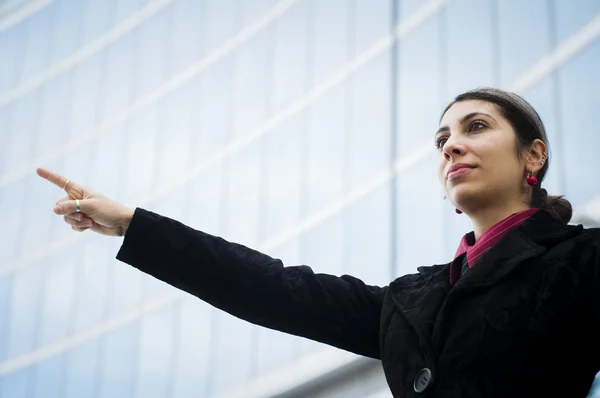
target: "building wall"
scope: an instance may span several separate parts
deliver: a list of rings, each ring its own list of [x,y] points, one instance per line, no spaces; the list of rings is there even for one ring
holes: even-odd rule
[[[6,15],[0,26],[0,220],[0,364],[0,397],[212,397],[240,387],[326,349],[317,343],[249,325],[114,260],[120,240],[73,232],[50,212],[61,192],[35,176],[35,166],[49,167],[118,200],[173,217],[197,228],[264,251],[292,265],[308,264],[317,272],[354,275],[372,284],[382,285],[423,265],[448,261],[469,225],[443,198],[436,177],[433,138],[443,106],[462,90],[489,84],[520,92],[537,108],[545,122],[553,151],[550,171],[544,184],[550,193],[562,193],[579,209],[599,197],[600,181],[592,174],[600,165],[596,113],[600,106],[597,76],[600,59],[600,3],[596,0],[109,0],[31,0],[19,17]]]

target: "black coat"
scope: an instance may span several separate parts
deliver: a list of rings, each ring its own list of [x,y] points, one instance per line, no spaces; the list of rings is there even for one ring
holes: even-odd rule
[[[451,288],[449,281],[449,264],[420,267],[417,273],[398,278],[387,287],[369,286],[354,277],[316,274],[307,266],[284,267],[281,261],[248,248],[190,228],[178,222],[141,209],[137,209],[117,258],[240,318],[259,325],[315,340],[365,356],[381,359],[389,386],[395,397],[554,397],[585,398],[600,367],[600,230],[558,223],[545,211],[540,211],[504,236]]]

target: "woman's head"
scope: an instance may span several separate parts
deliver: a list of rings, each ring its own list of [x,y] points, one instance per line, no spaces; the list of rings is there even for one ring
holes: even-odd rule
[[[440,122],[440,127],[435,136],[435,144],[440,152],[438,174],[443,187],[447,195],[457,207],[467,211],[490,205],[511,205],[523,204],[529,207],[540,207],[545,209],[563,222],[568,223],[572,215],[571,203],[559,196],[549,196],[541,186],[549,165],[549,146],[543,123],[534,108],[518,95],[497,89],[483,88],[461,94],[444,110]],[[537,179],[537,184],[531,186],[526,183],[528,175],[534,175]],[[467,167],[453,171],[456,166],[461,164]]]

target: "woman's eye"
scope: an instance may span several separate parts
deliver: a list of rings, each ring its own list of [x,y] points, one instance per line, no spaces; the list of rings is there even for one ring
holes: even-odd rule
[[[436,148],[441,149],[445,143],[446,143],[447,139],[446,137],[439,137],[441,138],[437,138],[435,144]]]
[[[469,131],[479,130],[486,127],[486,126],[483,122],[479,121],[473,121],[469,126]]]

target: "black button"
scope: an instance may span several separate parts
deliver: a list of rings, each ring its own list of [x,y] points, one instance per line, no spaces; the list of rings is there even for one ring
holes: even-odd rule
[[[431,383],[432,379],[432,373],[429,368],[424,368],[416,375],[414,382],[414,388],[415,392],[420,393],[424,392]]]

